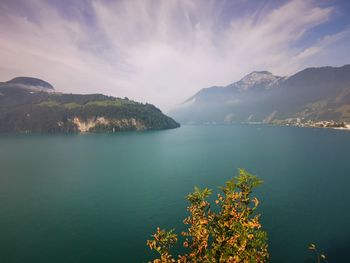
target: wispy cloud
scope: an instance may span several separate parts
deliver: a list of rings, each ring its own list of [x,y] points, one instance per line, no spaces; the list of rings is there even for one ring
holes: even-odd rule
[[[335,9],[331,7],[319,7],[316,1],[298,0],[287,2],[279,6],[264,5],[255,9],[251,7],[240,14],[231,1],[175,0],[170,1],[152,0],[123,0],[115,2],[93,1],[89,2],[89,23],[83,18],[84,6],[75,6],[75,14],[68,16],[55,6],[39,0],[21,3],[21,12],[4,2],[0,6],[0,59],[0,78],[4,80],[17,75],[37,76],[50,81],[59,91],[86,93],[97,92],[120,96],[127,96],[135,99],[154,103],[164,109],[182,101],[203,87],[221,84],[227,84],[238,79],[253,70],[267,69],[278,75],[291,74],[314,61],[317,65],[323,63],[327,64],[338,63],[324,55],[322,60],[312,60],[328,52],[336,43],[340,43],[350,35],[349,30],[334,33],[315,40],[302,49],[299,44],[310,30],[330,20]],[[244,8],[244,1],[236,1],[237,8]],[[29,15],[25,15],[27,10],[36,10]]]

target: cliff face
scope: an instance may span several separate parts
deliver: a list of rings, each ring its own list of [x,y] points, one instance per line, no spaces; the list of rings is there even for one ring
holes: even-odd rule
[[[143,131],[148,129],[142,122],[135,119],[136,118],[124,119],[109,119],[104,117],[100,117],[92,118],[85,120],[76,117],[72,120],[68,120],[73,122],[76,126],[77,132],[85,133],[90,132],[112,132],[132,130],[139,131]]]

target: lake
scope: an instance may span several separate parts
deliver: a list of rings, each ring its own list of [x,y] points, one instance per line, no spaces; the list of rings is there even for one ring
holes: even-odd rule
[[[175,227],[179,232],[184,228],[182,221],[187,214],[185,196],[196,185],[202,187],[208,186],[217,192],[219,186],[236,174],[237,168],[244,168],[262,178],[265,183],[253,192],[261,201],[260,211],[264,228],[268,232],[271,262],[309,262],[308,244],[312,242],[328,255],[329,262],[348,262],[350,247],[350,189],[350,132],[337,130],[253,125],[233,125],[229,126],[184,126],[179,129],[149,132],[129,132],[113,134],[59,135],[0,135],[0,261],[5,263],[40,262],[63,263],[90,262],[145,262],[152,258],[153,253],[149,252],[145,244],[150,235],[155,232],[156,227],[169,228]]]

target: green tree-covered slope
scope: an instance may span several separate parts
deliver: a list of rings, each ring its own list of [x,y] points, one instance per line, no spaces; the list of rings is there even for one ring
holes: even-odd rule
[[[14,83],[8,82],[0,83],[0,132],[52,133],[97,132],[110,132],[140,130],[152,130],[167,129],[179,127],[179,124],[169,117],[163,114],[159,109],[152,105],[135,102],[126,98],[122,99],[98,94],[81,95],[77,94],[65,94],[48,91],[42,88],[43,81],[39,80],[40,86],[36,84],[35,79],[30,81],[30,85],[26,85],[29,78],[24,78],[26,83]]]

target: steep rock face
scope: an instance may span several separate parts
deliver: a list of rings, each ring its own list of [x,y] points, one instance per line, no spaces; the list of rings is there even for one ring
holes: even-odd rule
[[[73,122],[76,126],[78,132],[84,133],[91,132],[111,132],[113,133],[119,131],[133,131],[131,130],[139,131],[143,131],[148,129],[142,122],[135,119],[136,118],[124,119],[109,119],[104,117],[100,117],[92,118],[85,120],[76,117],[72,120],[68,120]]]
[[[111,122],[103,117],[100,117],[92,118],[85,120],[79,119],[79,117],[74,117],[73,120],[69,120],[72,121],[76,126],[78,131],[83,133],[88,132],[95,127],[97,126],[95,125],[107,125]]]
[[[339,68],[333,67],[309,68],[301,71],[289,77],[282,77],[276,76],[269,72],[265,71],[252,72],[239,81],[224,87],[213,87],[202,90],[187,100],[181,105],[169,114],[174,117],[182,123],[218,123],[263,122],[271,123],[289,118],[301,118],[311,120],[323,120],[350,121],[350,64]]]

